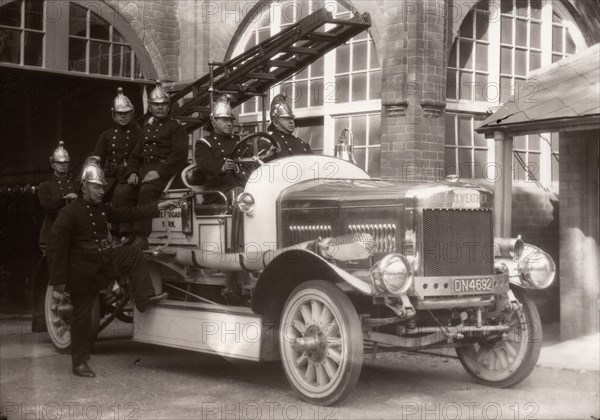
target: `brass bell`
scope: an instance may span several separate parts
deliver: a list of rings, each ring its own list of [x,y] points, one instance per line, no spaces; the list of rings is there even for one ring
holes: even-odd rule
[[[350,162],[356,165],[356,161],[353,154],[352,141],[353,136],[351,130],[347,128],[342,130],[338,142],[335,146],[335,150],[334,157],[342,159]]]

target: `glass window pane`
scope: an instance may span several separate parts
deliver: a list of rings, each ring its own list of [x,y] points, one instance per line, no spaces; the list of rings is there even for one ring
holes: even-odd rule
[[[282,25],[285,25],[294,23],[295,19],[295,5],[288,1],[286,2],[282,2],[280,6],[281,16],[281,21]]]
[[[538,20],[541,19],[541,10],[542,6],[541,4],[541,0],[531,0],[530,3],[530,18]]]
[[[126,43],[125,39],[113,26],[113,42],[122,43]]]
[[[474,166],[475,178],[483,178],[487,175],[484,173],[487,163],[487,150],[479,150],[475,149],[474,152],[474,162],[475,160]]]
[[[365,41],[361,43],[353,45],[353,49],[352,70],[355,71],[366,70],[367,68],[368,50],[367,52],[368,45]]]
[[[504,103],[508,102],[511,98],[512,94],[511,88],[512,84],[512,82],[510,77],[501,77],[500,86],[500,103]]]
[[[559,148],[559,133],[557,132],[552,132],[550,136],[551,136],[551,150],[554,152],[558,152]]]
[[[27,31],[25,33],[25,40],[24,63],[25,65],[40,66],[40,68],[43,64],[43,43],[44,33],[31,32]]]
[[[472,131],[471,118],[473,117],[467,116],[462,116],[460,115],[457,117],[458,121],[458,145],[463,146],[472,146]]]
[[[303,79],[307,79],[308,77],[308,67],[305,68],[294,76],[295,81],[296,80]]]
[[[324,57],[321,57],[310,66],[311,68],[311,77],[318,77],[323,76],[324,68]]]
[[[15,27],[21,27],[21,7],[22,1],[20,0],[19,1],[11,2],[0,7],[0,25]]]
[[[528,1],[526,0],[517,0],[516,3],[517,12],[517,16],[524,17],[528,17],[528,9],[527,5]]]
[[[373,145],[381,145],[381,114],[373,114],[369,116],[369,133],[368,144],[372,146]]]
[[[559,164],[555,156],[556,155],[552,155],[551,160],[551,181],[554,182],[558,182],[559,180]]]
[[[377,69],[381,67],[379,61],[377,53],[375,46],[373,42],[371,42],[370,47],[370,64],[369,62],[370,69]]]
[[[455,141],[455,115],[453,114],[447,114],[446,116],[445,131],[445,144],[450,146],[454,146],[456,144]]]
[[[476,70],[483,71],[488,71],[488,44],[476,43]]]
[[[479,40],[488,40],[489,18],[489,14],[485,12],[478,11],[476,17],[476,34],[475,38]]]
[[[539,134],[531,134],[533,135],[529,135],[529,142],[528,147],[529,151],[540,151],[540,138]]]
[[[359,116],[352,116],[352,130],[354,146],[362,146],[366,145],[367,125],[367,115],[363,115]]]
[[[69,70],[82,72],[86,72],[86,47],[87,41],[83,39],[69,38]]]
[[[540,48],[541,46],[541,24],[539,23],[534,22],[530,22],[530,47],[535,48]]]
[[[89,73],[108,75],[109,55],[110,44],[106,43],[96,42],[92,41],[90,44],[90,54]]]
[[[553,54],[552,57],[552,63],[556,62],[562,59],[563,58],[562,54]]]
[[[460,29],[459,36],[469,38],[473,38],[473,13],[474,12],[470,11],[465,18],[462,23]]]
[[[502,47],[501,49],[500,72],[503,74],[512,74],[512,48],[508,47]]]
[[[381,98],[381,71],[369,72],[369,82],[370,84],[369,99],[377,99]]]
[[[345,103],[349,101],[349,75],[343,76],[337,76],[335,79],[335,99],[336,103]]]
[[[501,43],[510,44],[512,44],[512,25],[513,21],[512,18],[507,17],[503,16],[501,19]],[[501,2],[502,5],[504,5],[504,2]]]
[[[532,51],[531,53],[530,51],[530,69],[528,70],[532,71],[539,68],[541,65],[541,52],[536,52]]]
[[[473,69],[473,42],[469,40],[460,40],[460,55],[459,64],[460,68]]]
[[[565,44],[566,42],[565,51],[568,54],[574,54],[575,52],[575,45],[571,36],[568,30],[567,29],[565,36]]]
[[[109,40],[110,28],[109,24],[97,15],[91,11],[90,16],[90,38],[96,39]]]
[[[358,149],[359,148],[354,148],[353,152],[357,164],[360,168],[365,169],[365,150],[364,148]]]
[[[87,36],[86,27],[86,21],[87,11],[86,9],[75,4],[71,3],[69,8],[70,12],[69,21],[69,34],[83,37]]]
[[[563,52],[563,48],[562,35],[563,28],[559,26],[553,26],[552,37],[552,50],[556,52]]]
[[[475,76],[475,84],[474,88],[475,98],[476,101],[486,101],[488,98],[487,92],[485,91],[487,87],[488,75],[476,73]]]
[[[341,73],[350,71],[349,70],[350,48],[351,47],[347,44],[341,46],[336,49],[336,73]]]
[[[39,30],[43,30],[43,17],[44,1],[37,0],[35,1],[29,1],[25,2],[25,27],[30,29]]]
[[[365,100],[367,95],[366,96],[367,84],[367,73],[361,73],[359,74],[354,74],[352,77],[352,101],[358,101]]]
[[[298,137],[309,143],[310,146],[313,151],[323,149],[323,126],[321,122],[321,125],[317,126],[298,127],[296,134]]]
[[[457,52],[456,53],[457,47],[457,42],[455,41],[452,46],[452,47],[449,58],[448,66],[451,67],[456,68]]]
[[[515,44],[519,46],[527,46],[527,22],[523,20],[519,19],[517,19],[515,23]]]
[[[337,140],[345,128],[350,128],[349,117],[340,117],[334,119],[334,138]]]
[[[258,43],[260,43],[269,38],[270,36],[270,29],[268,28],[264,29],[261,29],[257,31],[258,37]]]
[[[524,162],[526,166],[526,152],[516,152],[513,157],[513,179],[522,181],[526,179],[526,171],[521,162]],[[517,156],[520,157],[520,160],[517,159]]]
[[[22,30],[15,30],[4,28],[0,28],[0,40],[4,40],[0,44],[0,62],[5,62],[9,63],[20,64],[21,31]]]
[[[447,73],[446,92],[446,98],[449,99],[457,99],[457,90],[458,84],[456,80],[456,70],[448,69]]]
[[[513,139],[513,148],[515,149],[522,150],[526,150],[526,136],[515,136]]]
[[[472,96],[473,82],[472,77],[472,73],[466,72],[459,72],[460,84],[459,83],[460,90],[460,99],[471,100]]]
[[[310,80],[310,106],[318,106],[323,105],[323,79]]]
[[[503,14],[513,15],[513,1],[511,0],[502,0],[504,1],[500,1],[501,11],[502,15]]]
[[[131,77],[131,49],[127,46],[113,45],[113,53],[112,76]]]
[[[381,151],[380,147],[371,147],[367,149],[368,155],[368,173],[373,177],[381,177]]]
[[[445,161],[444,165],[445,171],[445,175],[455,175],[457,174],[456,165],[456,158],[455,156],[456,148],[452,147],[446,147],[445,150]]]
[[[538,153],[529,153],[529,159],[527,167],[529,173],[528,178],[530,179],[534,179],[534,178],[538,180],[540,179],[540,159],[541,155]]]
[[[473,167],[472,149],[464,149],[458,148],[458,161],[459,174],[460,178],[464,180],[473,178],[472,165]]]
[[[561,23],[562,21],[562,20],[557,14],[555,10],[553,13],[553,23]]]
[[[474,145],[477,147],[486,147],[487,149],[487,140],[484,135],[473,131]],[[475,121],[474,124],[474,128],[476,128],[480,125],[482,121]]]
[[[487,0],[481,0],[475,5],[475,9],[478,10],[487,11],[489,7],[489,1]]]
[[[295,95],[292,103],[294,108],[303,108],[307,107],[308,103],[308,82],[306,81],[295,82]]]
[[[516,49],[515,54],[515,75],[525,76],[527,72],[527,59],[526,61],[527,54],[527,50],[524,50]]]

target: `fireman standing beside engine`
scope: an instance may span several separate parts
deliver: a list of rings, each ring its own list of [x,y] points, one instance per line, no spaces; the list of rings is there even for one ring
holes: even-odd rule
[[[273,137],[277,143],[278,147],[274,155],[265,161],[292,155],[305,154],[312,154],[312,151],[308,143],[292,134],[295,129],[295,117],[289,104],[287,103],[285,94],[278,94],[273,99],[271,103],[270,112],[271,122],[267,130],[271,132]]]
[[[81,176],[82,197],[76,200],[61,210],[52,228],[48,245],[49,285],[65,284],[70,294],[73,310],[71,326],[72,349],[71,353],[73,374],[84,377],[95,377],[94,373],[87,364],[92,344],[90,328],[93,306],[99,292],[123,274],[128,274],[136,307],[141,313],[150,305],[167,297],[166,293],[156,294],[152,282],[144,256],[139,248],[132,246],[110,247],[107,222],[117,221],[139,220],[158,216],[159,211],[173,206],[177,203],[172,200],[149,204],[138,208],[114,208],[102,203],[106,184],[102,170],[93,159],[88,159],[83,168]]]
[[[48,241],[50,230],[58,214],[59,210],[65,206],[68,202],[77,199],[76,184],[69,174],[70,157],[67,151],[64,147],[64,142],[60,141],[57,147],[50,158],[50,163],[53,170],[53,175],[39,184],[38,196],[40,204],[45,212],[44,220],[40,230],[39,241],[40,248],[44,249]]]
[[[233,175],[238,169],[231,158],[231,154],[240,137],[233,134],[234,116],[227,95],[223,95],[214,103],[209,122],[205,128],[210,133],[206,136],[201,138],[196,142],[194,156],[195,162],[197,166],[191,176],[191,182],[196,185],[203,185],[206,190],[217,190],[224,193],[236,187],[243,187],[244,183]]]
[[[188,152],[188,135],[182,126],[175,120],[168,117],[170,107],[169,98],[161,83],[157,82],[149,97],[149,106],[152,117],[143,129],[140,138],[127,162],[127,168],[124,176],[126,182],[117,186],[113,195],[112,204],[116,207],[131,207],[137,204],[141,206],[151,203],[159,198],[171,177],[186,165]],[[134,244],[143,249],[148,249],[147,237],[152,228],[152,221],[149,219],[137,222],[134,226],[130,224],[121,224],[120,231],[122,235],[130,235]]]
[[[113,121],[115,122],[115,126],[108,129],[101,133],[95,148],[91,155],[100,161],[108,184],[106,189],[108,193],[115,187],[114,183],[124,181],[123,179],[127,166],[127,161],[140,136],[140,132],[139,127],[135,124],[131,124],[134,112],[134,108],[128,97],[123,94],[123,89],[119,87],[111,109]]]

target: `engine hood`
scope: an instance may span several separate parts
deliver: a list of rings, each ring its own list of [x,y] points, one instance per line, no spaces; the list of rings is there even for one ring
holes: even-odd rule
[[[347,180],[334,179],[317,182],[308,181],[297,184],[283,191],[280,197],[279,204],[281,210],[321,208],[350,207],[368,207],[374,205],[381,206],[383,202],[389,205],[402,204],[408,208],[493,208],[493,196],[490,191],[478,185],[460,182],[443,181],[436,183],[404,183],[375,180]]]

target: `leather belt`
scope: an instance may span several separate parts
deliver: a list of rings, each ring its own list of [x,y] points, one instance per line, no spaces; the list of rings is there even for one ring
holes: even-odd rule
[[[166,162],[166,159],[162,159],[154,157],[149,157],[145,156],[144,158],[143,156],[143,162],[144,164],[157,163],[162,163]]]

